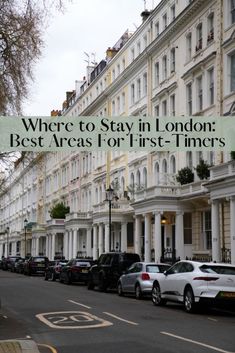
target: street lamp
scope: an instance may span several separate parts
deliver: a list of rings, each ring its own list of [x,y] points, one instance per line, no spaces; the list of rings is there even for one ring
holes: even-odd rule
[[[106,199],[109,203],[109,242],[111,242],[111,223],[112,225],[111,218],[111,214],[112,202],[114,195],[114,191],[109,184],[109,188],[106,191]]]
[[[6,228],[7,238],[7,253],[6,251],[7,254],[7,258],[9,255],[9,227]]]
[[[24,246],[25,244],[24,248],[25,246],[25,252],[24,250],[25,254],[25,258],[26,256],[26,229],[28,221],[27,219],[24,219],[24,232],[25,242]]]

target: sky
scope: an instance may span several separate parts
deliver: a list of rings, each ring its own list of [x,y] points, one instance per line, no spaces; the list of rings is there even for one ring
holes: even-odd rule
[[[96,62],[99,62],[106,57],[106,49],[113,46],[127,29],[134,31],[142,22],[140,14],[144,10],[145,0],[72,0],[72,4],[69,0],[64,0],[66,5],[66,9],[64,13],[55,13],[50,19],[49,25],[44,35],[45,45],[42,52],[42,56],[34,68],[34,81],[30,86],[30,93],[29,98],[24,105],[24,115],[29,116],[49,116],[52,109],[61,109],[63,101],[65,100],[65,92],[75,89],[75,80],[81,80],[86,74],[86,56],[84,52],[89,54],[95,53]],[[160,1],[157,0],[146,0],[146,8],[150,10]]]

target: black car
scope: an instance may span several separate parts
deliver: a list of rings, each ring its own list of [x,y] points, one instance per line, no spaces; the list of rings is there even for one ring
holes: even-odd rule
[[[139,254],[131,253],[111,252],[109,253],[105,253],[100,256],[96,264],[90,269],[88,279],[88,289],[93,289],[96,285],[101,291],[105,291],[108,288],[112,289],[116,289],[118,281],[120,277],[128,267],[130,267],[133,263],[141,261],[140,260]]]
[[[51,262],[50,262],[46,268],[45,272],[45,276],[44,279],[46,280],[51,279],[49,280],[55,281],[55,280],[60,278],[60,275],[62,267],[66,265],[68,261],[69,260],[56,260]]]
[[[13,267],[16,260],[20,258],[19,256],[9,256],[5,258],[2,261],[2,269],[5,270],[11,270]]]
[[[14,272],[22,274],[24,273],[24,268],[26,260],[25,258],[20,258],[15,262],[14,267]]]
[[[39,274],[43,274],[44,276],[45,270],[49,262],[49,260],[47,257],[43,256],[37,256],[33,257],[30,257],[24,264],[24,274],[26,275]]]
[[[68,284],[70,284],[74,282],[82,282],[87,283],[89,270],[93,264],[93,260],[88,258],[84,259],[85,258],[77,258],[75,259],[71,259],[66,265],[62,267],[60,274],[60,282]]]

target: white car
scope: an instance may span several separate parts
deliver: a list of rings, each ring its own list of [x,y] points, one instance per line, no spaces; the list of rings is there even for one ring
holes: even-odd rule
[[[154,304],[158,306],[166,304],[167,301],[179,302],[183,304],[187,312],[194,312],[197,303],[205,301],[208,301],[214,304],[221,302],[235,302],[235,266],[233,265],[222,263],[204,263],[192,261],[179,261],[166,271],[165,270],[164,275],[153,282],[152,293],[152,300]]]

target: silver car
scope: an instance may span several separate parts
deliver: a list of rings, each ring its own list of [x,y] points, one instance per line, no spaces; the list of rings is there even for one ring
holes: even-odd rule
[[[152,289],[153,281],[157,279],[160,274],[160,276],[170,267],[168,264],[139,262],[137,262],[132,265],[129,268],[119,279],[117,287],[119,297],[125,293],[130,293],[135,294],[136,299],[140,299],[144,295],[151,294]]]

